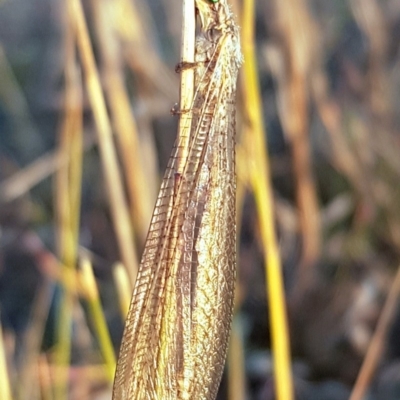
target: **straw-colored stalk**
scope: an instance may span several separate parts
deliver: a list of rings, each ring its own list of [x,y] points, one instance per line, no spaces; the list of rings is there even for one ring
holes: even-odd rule
[[[399,267],[391,287],[378,321],[376,329],[370,343],[363,363],[358,376],[349,400],[363,400],[370,384],[383,352],[389,328],[395,314],[398,304],[400,289],[400,267]]]
[[[78,48],[82,63],[87,91],[97,130],[103,170],[110,202],[111,213],[121,256],[123,263],[127,269],[132,284],[135,282],[138,268],[138,261],[129,214],[127,203],[123,190],[122,180],[112,135],[111,125],[108,117],[104,98],[94,57],[92,45],[90,41],[87,25],[80,0],[70,0],[71,10],[71,21],[76,32]]]
[[[296,183],[296,192],[300,230],[302,241],[302,267],[300,279],[307,280],[311,272],[307,267],[312,266],[319,256],[321,243],[319,210],[315,184],[312,169],[312,158],[308,130],[308,79],[313,58],[313,44],[315,40],[314,26],[304,1],[282,0],[276,0],[274,3],[279,36],[282,39],[285,63],[282,70],[279,81],[279,109],[282,126],[291,144],[293,163],[293,171]]]
[[[123,320],[125,320],[128,313],[131,297],[133,289],[129,284],[129,280],[126,271],[125,267],[120,263],[116,263],[113,267],[113,278],[118,296],[120,311]]]
[[[129,200],[132,225],[136,227],[136,231],[141,245],[144,243],[152,210],[153,199],[151,195],[150,185],[148,185],[143,168],[143,159],[140,146],[139,136],[135,119],[131,109],[129,98],[125,85],[123,74],[122,56],[116,28],[118,22],[116,13],[118,9],[113,1],[104,0],[100,1],[92,1],[91,8],[96,30],[102,62],[105,93],[110,109],[112,119],[115,130],[123,165]]]
[[[251,182],[255,197],[259,219],[261,238],[265,249],[266,259],[265,265],[266,271],[266,285],[270,310],[270,322],[272,341],[272,349],[274,357],[274,373],[276,392],[276,399],[281,400],[288,400],[293,399],[293,390],[287,317],[281,263],[274,222],[273,198],[268,154],[266,150],[265,133],[261,108],[261,98],[259,89],[254,40],[254,0],[247,0],[244,4],[242,23],[242,43],[245,62],[243,70],[243,88],[246,122],[244,139],[248,150],[249,170]]]
[[[17,395],[19,400],[29,400],[39,398],[38,392],[40,383],[38,366],[42,341],[51,303],[51,299],[54,293],[54,284],[46,277],[38,289],[32,308],[29,326],[24,336],[23,348],[24,356],[24,363],[19,374],[18,382]],[[41,399],[43,397],[41,392]]]
[[[81,284],[88,306],[88,311],[89,317],[94,327],[96,337],[99,344],[100,351],[104,359],[108,379],[111,383],[114,377],[116,361],[113,347],[102,307],[98,290],[91,263],[88,257],[84,256],[81,262]]]
[[[56,177],[56,208],[58,227],[57,237],[58,241],[58,250],[62,266],[61,274],[63,282],[68,282],[75,271],[78,248],[82,166],[82,99],[80,75],[75,59],[74,35],[67,22],[65,49],[66,47],[65,94],[64,118],[61,130],[59,149],[62,158],[70,160],[58,170]],[[60,297],[57,325],[57,345],[55,355],[56,367],[61,367],[55,383],[55,398],[65,400],[68,396],[68,374],[60,372],[65,372],[70,360],[72,313],[75,296],[72,284],[67,286],[63,285]]]
[[[181,153],[178,158],[184,162],[187,158],[189,139],[187,132],[190,132],[192,117],[192,113],[187,111],[191,109],[194,93],[194,68],[186,68],[181,73],[180,100],[180,109],[182,113],[180,117],[179,124],[180,145]],[[183,0],[183,7],[182,32],[181,62],[194,63],[195,45],[195,15],[194,11],[195,7],[194,0]],[[183,171],[183,164],[177,166],[177,171]]]

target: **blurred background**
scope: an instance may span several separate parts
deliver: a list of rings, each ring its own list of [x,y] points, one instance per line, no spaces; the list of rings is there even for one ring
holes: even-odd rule
[[[177,130],[178,117],[169,113],[179,98],[179,75],[173,71],[180,58],[181,2],[177,0],[1,0],[0,5],[0,307],[2,338],[0,349],[0,399],[110,399],[114,367],[132,287],[159,185]],[[269,247],[260,234],[260,218],[266,206],[254,200],[258,182],[273,182],[274,217],[286,292],[294,385],[297,399],[348,399],[357,381],[364,389],[367,399],[400,399],[400,314],[397,310],[399,285],[400,237],[400,4],[399,0],[258,0],[252,24],[256,62],[259,98],[249,96],[249,81],[241,70],[237,99],[238,244],[238,281],[234,336],[218,399],[273,399],[272,358],[264,262]],[[249,110],[262,107],[260,124],[269,154],[270,176],[259,169],[255,178]],[[237,0],[231,3],[240,24],[243,4]],[[363,362],[369,372],[359,377]]]

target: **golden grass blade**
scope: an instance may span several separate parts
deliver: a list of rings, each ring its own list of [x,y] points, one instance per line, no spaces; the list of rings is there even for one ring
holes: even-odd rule
[[[261,236],[266,252],[266,284],[268,295],[268,301],[270,309],[270,323],[272,338],[272,349],[274,361],[274,375],[277,400],[289,400],[294,398],[290,358],[290,350],[287,317],[281,264],[274,223],[273,200],[269,162],[266,150],[265,133],[261,108],[261,100],[259,91],[254,44],[254,0],[245,0],[242,15],[242,35],[243,51],[245,59],[243,81],[245,112],[248,124],[245,128],[244,136],[248,150],[249,172],[256,202],[259,219]]]
[[[126,272],[126,268],[120,263],[116,263],[113,267],[113,276],[117,292],[119,303],[121,315],[124,320],[128,313],[131,296],[133,289],[131,285],[129,284],[129,280]]]
[[[70,291],[66,290],[63,293],[61,306],[58,314],[57,329],[57,345],[54,357],[56,365],[59,366],[54,381],[54,397],[58,399],[68,399],[68,371],[71,347],[71,333],[72,313],[74,302],[74,297]]]
[[[110,199],[111,212],[115,229],[120,252],[123,262],[127,269],[132,284],[135,282],[137,273],[137,257],[127,204],[124,194],[114,144],[112,138],[112,132],[106,109],[105,102],[101,87],[86,23],[82,7],[80,0],[70,0],[71,10],[70,18],[76,33],[78,46],[83,66],[86,87],[93,112],[99,138],[99,143],[104,174]]]
[[[82,169],[83,146],[82,119],[82,96],[80,74],[75,58],[74,36],[71,29],[67,29],[65,43],[66,55],[65,66],[65,93],[64,118],[61,130],[59,149],[61,159],[70,160],[57,171],[56,177],[56,206],[58,235],[57,236],[58,251],[61,262],[61,275],[64,282],[68,280],[75,270],[78,251]],[[72,310],[75,299],[75,294],[71,286],[61,286],[60,299],[56,331],[57,339],[55,358],[58,367],[68,367],[70,359],[72,315]],[[68,373],[60,373],[55,384],[55,398],[60,399],[68,399]],[[60,368],[60,371],[66,371],[66,368]]]
[[[83,291],[85,294],[85,298],[88,304],[88,313],[95,329],[96,337],[98,341],[101,353],[104,359],[107,376],[111,383],[114,377],[116,361],[113,347],[106,321],[103,311],[91,263],[88,257],[83,257],[81,264],[81,282]]]
[[[124,169],[124,177],[126,181],[130,207],[131,221],[136,231],[141,247],[144,243],[151,214],[154,199],[151,195],[151,186],[147,183],[153,180],[151,176],[145,176],[143,158],[141,151],[138,131],[136,122],[130,106],[129,96],[125,87],[120,44],[117,35],[117,17],[116,13],[118,9],[114,2],[93,0],[91,9],[94,19],[103,69],[105,93],[110,107],[111,118],[114,126]],[[159,177],[154,177],[157,181]]]

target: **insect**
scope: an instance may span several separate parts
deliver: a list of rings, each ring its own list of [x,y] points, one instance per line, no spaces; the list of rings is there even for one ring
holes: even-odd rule
[[[235,101],[237,73],[242,60],[238,30],[226,0],[195,0],[201,26],[196,38],[195,63],[195,92],[191,110],[192,122],[190,131],[182,133],[188,137],[188,152],[181,152],[182,134],[178,136],[165,173],[154,211],[124,331],[113,389],[113,400],[170,399],[215,399],[225,360],[233,307],[236,263],[235,194],[236,189],[235,166]]]

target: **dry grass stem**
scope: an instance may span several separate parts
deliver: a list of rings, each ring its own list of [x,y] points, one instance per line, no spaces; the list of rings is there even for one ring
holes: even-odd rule
[[[192,68],[182,69],[181,75],[180,98],[180,109],[182,113],[179,120],[180,152],[178,158],[184,163],[187,159],[188,149],[190,136],[187,134],[191,131],[192,115],[191,109],[193,101],[194,91],[194,69]],[[194,63],[195,47],[195,13],[194,0],[184,0],[183,5],[182,32],[181,63]],[[184,165],[182,164],[177,166],[177,172],[180,173],[183,171]]]
[[[67,160],[61,158],[60,152],[51,152],[35,160],[32,164],[11,176],[0,183],[0,202],[4,203],[12,201],[29,192],[30,189],[53,173],[67,162]]]
[[[115,4],[105,1],[92,1],[92,12],[95,21],[96,33],[100,46],[100,50],[103,69],[103,74],[106,97],[110,106],[111,117],[114,125],[124,170],[124,177],[126,181],[130,207],[131,219],[141,245],[143,245],[147,232],[152,210],[152,204],[154,200],[151,194],[151,186],[146,183],[147,179],[145,175],[143,157],[140,150],[140,141],[136,122],[132,112],[129,97],[125,86],[120,45],[117,35],[117,18]]]
[[[78,250],[79,232],[80,223],[79,219],[80,213],[83,146],[82,131],[82,96],[80,74],[75,58],[74,35],[71,26],[67,22],[65,36],[65,83],[65,92],[64,115],[60,136],[59,150],[61,159],[70,160],[57,171],[56,177],[56,197],[57,239],[58,252],[61,262],[61,274],[63,282],[68,280],[75,269]],[[70,361],[72,318],[73,305],[75,301],[75,292],[72,287],[61,286],[57,325],[57,340],[56,351],[54,356],[58,366],[68,366]],[[68,375],[64,374],[59,376],[55,384],[55,396],[59,399],[68,398]]]
[[[126,318],[129,308],[131,296],[133,289],[130,285],[128,277],[126,273],[126,269],[124,267],[121,263],[116,263],[113,267],[113,276],[118,296],[120,311],[123,320]]]
[[[72,22],[76,31],[78,47],[81,55],[85,78],[85,81],[99,137],[99,142],[104,174],[110,199],[111,210],[118,243],[124,265],[126,266],[132,285],[135,281],[138,267],[138,262],[126,199],[123,192],[123,188],[114,145],[112,138],[111,126],[108,117],[98,73],[95,62],[92,48],[82,7],[80,0],[70,0],[72,11],[71,16],[73,16]]]
[[[393,282],[378,321],[374,334],[369,345],[368,350],[351,395],[350,400],[363,400],[370,384],[385,347],[385,342],[390,325],[397,310],[400,291],[400,269],[399,267]]]
[[[31,189],[66,165],[70,160],[65,158],[66,154],[58,150],[48,152],[24,168],[0,182],[0,203],[8,203],[28,193]],[[93,147],[95,140],[94,135],[89,135],[84,138],[83,147],[85,151],[89,150]]]
[[[124,50],[124,58],[134,74],[139,85],[140,94],[140,98],[149,100],[150,94],[158,94],[151,98],[152,103],[162,97],[162,108],[157,108],[164,113],[172,98],[176,98],[178,81],[176,74],[162,61],[152,42],[153,37],[151,28],[149,29],[152,25],[147,2],[133,2],[129,0],[120,0],[120,16],[117,27],[120,34],[125,43]],[[148,111],[154,113],[153,105]]]
[[[244,100],[247,123],[244,136],[248,150],[249,172],[256,203],[259,220],[261,237],[266,253],[265,267],[266,271],[266,284],[270,314],[270,323],[272,346],[274,361],[274,376],[276,395],[277,400],[290,400],[294,397],[292,378],[288,327],[286,306],[280,255],[275,231],[273,197],[268,154],[266,150],[265,133],[262,114],[254,45],[254,0],[247,0],[244,5],[242,21],[242,37],[243,51],[245,60],[243,77]]]
[[[114,377],[116,361],[114,350],[108,329],[107,324],[102,307],[99,295],[98,290],[91,263],[87,256],[82,258],[81,265],[81,281],[83,289],[85,293],[85,298],[88,303],[88,313],[94,327],[97,339],[99,343],[100,350],[105,362],[105,366],[109,382],[112,382]]]
[[[284,45],[284,64],[278,75],[279,91],[279,108],[281,123],[291,145],[293,160],[293,173],[295,177],[296,193],[301,236],[302,240],[302,268],[300,274],[300,280],[307,280],[310,273],[310,268],[320,255],[320,230],[319,209],[315,184],[312,168],[312,157],[309,136],[308,107],[308,82],[311,64],[314,59],[313,46],[316,37],[313,23],[304,1],[283,0],[274,2],[277,24],[278,36]]]
[[[19,379],[20,384],[18,388],[18,400],[30,400],[40,398],[39,394],[40,386],[39,371],[37,367],[40,361],[40,357],[41,344],[43,339],[43,335],[45,331],[45,326],[49,313],[51,302],[51,298],[54,293],[54,285],[48,279],[44,279],[37,292],[37,295],[33,305],[29,327],[26,332],[23,346],[24,356],[24,364],[21,371]]]

